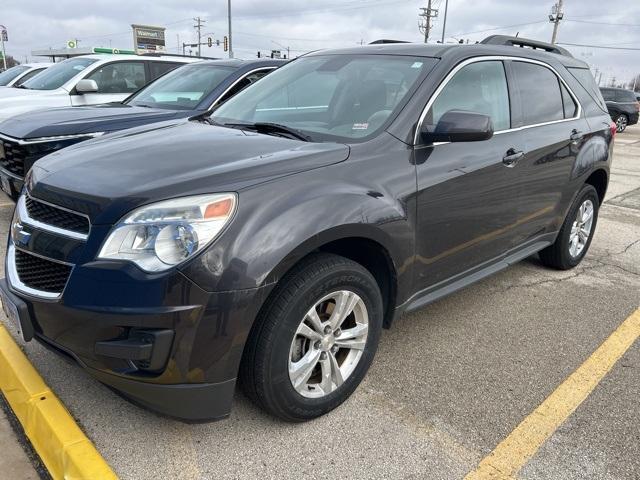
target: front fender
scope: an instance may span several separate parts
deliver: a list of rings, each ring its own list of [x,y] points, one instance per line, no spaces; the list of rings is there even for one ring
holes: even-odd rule
[[[376,242],[386,249],[397,270],[408,264],[413,252],[414,237],[410,224],[410,209],[388,192],[373,192],[360,185],[337,181],[339,178],[355,178],[349,174],[339,175],[343,169],[339,164],[329,168],[293,175],[240,192],[237,216],[228,229],[207,251],[188,264],[183,272],[206,291],[223,291],[254,288],[275,282],[301,258],[324,244],[344,238],[364,238]]]

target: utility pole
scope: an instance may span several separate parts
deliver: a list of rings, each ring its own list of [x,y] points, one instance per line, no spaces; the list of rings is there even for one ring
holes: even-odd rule
[[[198,23],[193,27],[197,29],[198,35],[198,56],[201,56],[201,29],[204,24],[204,23],[207,23],[199,17],[193,19]]]
[[[228,40],[229,54],[229,58],[233,58],[234,57],[232,44],[232,26],[231,5],[231,0],[228,0]]]
[[[549,21],[554,24],[551,42],[552,44],[556,44],[557,35],[559,27],[560,22],[563,18],[563,0],[558,0],[558,2],[553,6],[550,14],[549,15]]]
[[[8,41],[8,35],[6,27],[4,25],[0,25],[0,39],[2,51],[4,70],[8,69],[7,68],[6,54],[5,47],[5,41]]]
[[[445,37],[446,27],[448,8],[448,0],[445,0],[445,9],[443,23],[442,35],[441,39],[441,43],[444,44],[445,42]]]
[[[422,18],[419,25],[419,31],[424,33],[424,43],[428,43],[430,32],[432,28],[432,18],[436,18],[438,15],[438,9],[432,8],[432,0],[428,0],[427,8],[419,8],[423,12],[418,15]]]

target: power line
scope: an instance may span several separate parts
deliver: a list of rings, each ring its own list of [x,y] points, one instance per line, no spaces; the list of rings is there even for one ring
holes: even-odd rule
[[[452,38],[479,33],[484,33],[492,31],[501,30],[519,27],[523,26],[527,26],[549,22],[546,20],[542,20],[540,21],[536,21],[510,25],[495,27],[487,29],[468,32],[458,33],[448,36]]]
[[[640,48],[628,47],[621,47],[601,45],[595,45],[583,44],[558,42],[559,45],[575,46],[582,47],[595,48],[615,50],[621,50],[640,51]]]
[[[640,24],[621,23],[603,22],[581,20],[565,19],[568,21],[578,23],[592,24],[601,25],[619,26],[640,27]]]

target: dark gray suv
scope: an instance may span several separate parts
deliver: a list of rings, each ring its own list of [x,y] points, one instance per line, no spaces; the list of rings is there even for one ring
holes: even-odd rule
[[[382,329],[403,313],[413,311],[535,253],[552,268],[569,269],[578,265],[588,251],[607,186],[615,130],[587,65],[557,47],[519,38],[493,37],[478,45],[381,44],[311,53],[294,60],[238,94],[206,117],[148,125],[83,142],[38,160],[28,175],[12,222],[6,261],[6,279],[0,282],[1,303],[27,339],[33,338],[74,359],[92,375],[141,405],[191,421],[228,416],[237,380],[250,398],[269,412],[288,421],[310,420],[335,408],[357,388],[373,360]]]

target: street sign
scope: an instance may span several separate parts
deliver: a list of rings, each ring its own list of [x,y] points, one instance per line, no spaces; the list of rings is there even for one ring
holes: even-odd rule
[[[148,53],[166,52],[165,37],[165,27],[160,27],[132,24],[134,43],[134,48],[137,54]]]
[[[67,43],[67,48],[74,49],[77,47],[77,44],[75,40],[69,40]]]

